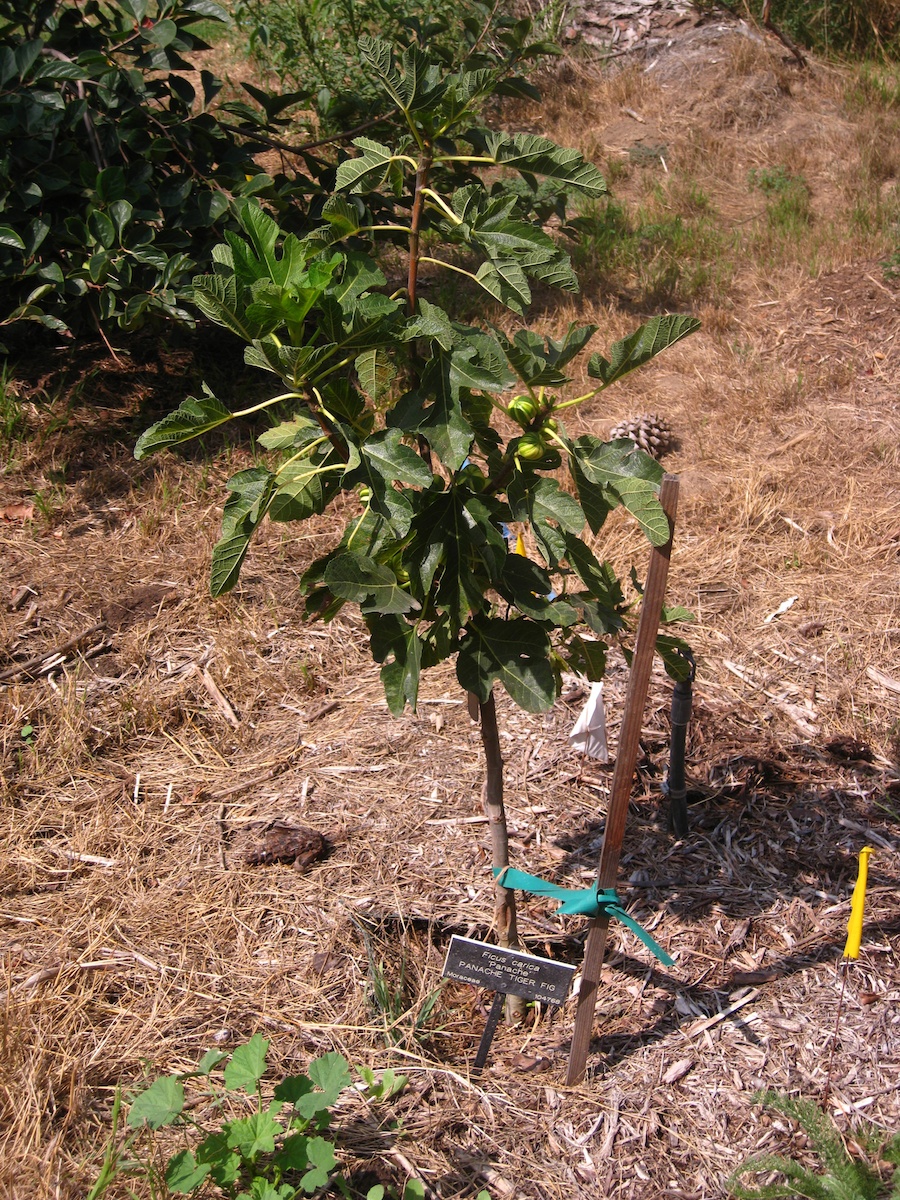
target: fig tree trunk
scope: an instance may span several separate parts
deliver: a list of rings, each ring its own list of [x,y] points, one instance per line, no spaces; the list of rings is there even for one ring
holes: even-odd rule
[[[493,870],[499,870],[509,866],[508,833],[504,802],[503,768],[494,696],[493,690],[486,701],[479,704],[481,737],[485,755],[486,775],[483,791],[484,810],[489,822],[492,863]],[[514,890],[506,888],[495,882],[495,907],[494,916],[498,945],[504,948],[519,948]],[[524,1020],[526,1005],[523,998],[508,995],[506,1005],[507,1020],[513,1023],[520,1023]]]

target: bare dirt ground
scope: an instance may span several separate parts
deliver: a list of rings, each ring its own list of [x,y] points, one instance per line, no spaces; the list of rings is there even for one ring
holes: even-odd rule
[[[207,377],[214,386],[255,387],[223,345],[142,344],[119,366],[97,347],[49,355],[16,375],[56,400],[30,415],[41,436],[18,445],[0,482],[2,783],[0,859],[0,1194],[13,1200],[83,1197],[96,1173],[115,1085],[192,1065],[213,1042],[227,1048],[262,1030],[282,1074],[330,1048],[375,1067],[400,1066],[411,1084],[388,1108],[394,1130],[366,1125],[357,1099],[341,1099],[335,1124],[341,1156],[361,1182],[402,1184],[412,1168],[441,1200],[489,1189],[492,1197],[722,1198],[727,1174],[757,1149],[808,1155],[803,1136],[751,1103],[761,1086],[821,1098],[833,1041],[848,904],[861,845],[874,846],[862,957],[850,968],[827,1105],[849,1137],[863,1118],[887,1133],[900,1130],[900,769],[900,439],[898,290],[883,278],[875,243],[829,242],[812,263],[781,247],[765,274],[737,260],[728,287],[692,303],[705,328],[577,418],[597,431],[634,412],[659,411],[682,439],[665,465],[683,481],[669,598],[693,610],[698,676],[689,751],[691,834],[679,842],[668,832],[660,787],[667,759],[669,682],[655,674],[623,863],[621,895],[677,962],[661,969],[621,927],[611,940],[585,1085],[563,1086],[574,1004],[499,1032],[488,1071],[476,1081],[469,1070],[490,997],[447,983],[431,1020],[417,1031],[416,1014],[438,982],[449,935],[488,936],[492,894],[480,798],[480,745],[451,670],[431,675],[418,714],[390,719],[359,621],[346,614],[328,628],[301,623],[297,579],[335,527],[263,528],[234,595],[211,602],[205,584],[227,476],[252,462],[252,443],[134,463],[134,436]],[[802,155],[818,220],[844,201],[860,142],[827,68],[800,75],[778,45],[717,42],[706,31],[703,51],[655,52],[611,83],[575,63],[542,112],[517,114],[522,123],[590,145],[601,163],[640,144],[665,145],[666,170],[687,161],[732,229],[755,229],[763,202],[744,187],[748,168]],[[592,877],[612,768],[579,761],[565,741],[581,701],[564,699],[546,716],[525,715],[500,698],[515,865],[574,886]],[[604,345],[637,324],[635,295],[588,280],[578,308],[547,309],[537,325],[551,332],[576,316],[599,321]],[[581,924],[526,899],[521,926],[532,950],[578,963]],[[263,861],[266,830],[279,818],[320,832],[330,851],[303,871]],[[646,553],[624,523],[600,539],[597,552],[644,573]],[[370,1001],[372,970],[381,968],[405,1002],[387,1018]],[[627,670],[615,660],[606,691],[613,754]],[[615,190],[636,200],[647,178],[636,169]]]

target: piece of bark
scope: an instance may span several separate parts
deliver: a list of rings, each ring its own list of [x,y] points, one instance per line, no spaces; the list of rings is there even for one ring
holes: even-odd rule
[[[833,756],[841,759],[870,762],[874,761],[874,754],[872,748],[866,743],[845,735],[840,735],[831,739],[824,744],[824,748]]]
[[[249,866],[267,865],[274,863],[290,863],[295,871],[303,871],[327,852],[327,843],[322,834],[315,830],[281,821],[275,821],[263,834],[261,841],[249,849],[244,856],[244,863]]]
[[[13,594],[9,602],[8,607],[10,611],[17,611],[22,607],[29,596],[38,596],[36,589],[28,585],[22,585]]]

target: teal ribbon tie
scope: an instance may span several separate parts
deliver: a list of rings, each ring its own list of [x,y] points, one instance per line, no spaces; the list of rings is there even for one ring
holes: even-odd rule
[[[493,874],[501,886],[518,890],[534,895],[550,897],[561,901],[558,913],[596,917],[603,913],[627,926],[655,956],[660,962],[669,967],[675,966],[674,961],[639,923],[627,913],[615,889],[600,889],[596,883],[591,889],[568,889],[513,868],[493,869]]]

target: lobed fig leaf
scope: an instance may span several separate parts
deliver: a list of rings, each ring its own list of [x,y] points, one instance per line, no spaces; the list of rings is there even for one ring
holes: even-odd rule
[[[646,363],[661,352],[699,329],[701,324],[696,318],[679,315],[655,317],[626,338],[617,342],[611,347],[609,360],[596,353],[590,360],[588,367],[589,376],[600,380],[604,388]]]

